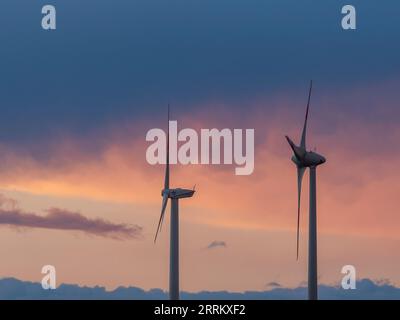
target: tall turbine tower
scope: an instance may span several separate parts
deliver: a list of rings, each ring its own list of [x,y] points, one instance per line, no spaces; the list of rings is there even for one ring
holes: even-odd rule
[[[296,146],[294,142],[287,136],[285,137],[293,151],[292,161],[296,164],[297,169],[298,191],[297,237],[297,260],[299,253],[299,234],[300,212],[301,186],[304,173],[307,167],[310,169],[310,189],[309,194],[310,198],[309,211],[309,232],[308,283],[308,300],[318,300],[317,265],[317,227],[316,204],[316,168],[317,166],[326,162],[326,160],[323,156],[311,151],[306,151],[306,132],[310,101],[312,89],[312,82],[311,80],[305,119],[301,139],[300,146]]]
[[[161,230],[168,201],[168,199],[171,199],[171,208],[170,231],[170,259],[169,282],[169,294],[170,300],[179,300],[179,199],[192,197],[195,191],[194,189],[192,190],[179,188],[171,189],[169,183],[170,172],[169,167],[169,104],[168,107],[168,127],[166,153],[166,167],[164,185],[164,189],[160,192],[163,198],[160,218],[155,236],[154,242],[156,242],[158,234]]]

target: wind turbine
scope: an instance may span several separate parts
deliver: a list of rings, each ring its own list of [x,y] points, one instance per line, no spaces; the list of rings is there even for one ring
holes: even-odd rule
[[[316,205],[316,167],[326,162],[326,159],[321,155],[315,152],[306,150],[306,133],[309,110],[312,88],[312,80],[310,86],[304,125],[301,138],[300,146],[297,146],[287,135],[286,138],[294,154],[291,159],[296,165],[297,169],[298,191],[297,234],[297,261],[299,254],[299,234],[300,212],[300,204],[302,179],[306,168],[310,168],[309,212],[309,235],[308,268],[308,300],[318,300],[317,265],[317,228]]]
[[[171,208],[170,231],[170,259],[169,282],[169,294],[170,300],[179,300],[179,199],[192,197],[195,191],[195,190],[176,188],[174,189],[170,188],[169,147],[169,121],[170,109],[168,104],[168,127],[166,153],[166,167],[164,184],[164,188],[161,192],[162,198],[162,202],[161,213],[157,229],[154,240],[156,242],[158,234],[161,230],[168,201],[168,199],[171,199]]]

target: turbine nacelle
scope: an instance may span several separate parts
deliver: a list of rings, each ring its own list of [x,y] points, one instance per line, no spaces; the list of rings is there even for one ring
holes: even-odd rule
[[[166,189],[162,190],[161,194],[162,196],[167,195],[168,198],[175,199],[188,198],[193,196],[195,192],[195,190],[189,189],[175,188],[177,189]]]
[[[302,168],[307,167],[313,167],[317,166],[326,162],[326,158],[321,155],[315,152],[311,151],[306,151],[306,149],[299,146],[296,146],[292,140],[287,136],[286,137],[286,138],[288,142],[294,153],[294,154],[291,159],[297,166]]]
[[[308,167],[317,166],[322,164],[326,162],[326,158],[323,156],[315,152],[311,151],[307,152],[304,158],[304,164]]]

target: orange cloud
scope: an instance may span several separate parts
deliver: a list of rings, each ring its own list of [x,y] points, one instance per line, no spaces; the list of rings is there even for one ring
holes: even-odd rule
[[[324,232],[341,233],[372,234],[397,237],[396,227],[400,222],[397,206],[397,192],[400,188],[400,175],[396,165],[400,160],[400,154],[391,150],[386,146],[400,139],[400,129],[396,126],[389,126],[348,119],[342,113],[319,115],[314,110],[310,125],[309,146],[317,145],[328,161],[318,169],[318,209],[320,230]],[[193,199],[186,201],[184,205],[192,214],[187,214],[187,218],[199,223],[246,228],[272,229],[294,229],[296,222],[296,180],[294,164],[290,162],[291,152],[284,139],[284,134],[289,134],[297,141],[302,123],[292,115],[294,108],[289,100],[283,100],[281,111],[265,116],[261,107],[255,108],[252,116],[245,119],[242,128],[256,127],[256,149],[255,172],[250,176],[234,176],[234,167],[194,165],[188,166],[172,166],[172,186],[191,187],[196,183],[198,191]],[[21,156],[8,150],[3,150],[7,155],[3,166],[1,184],[2,188],[41,194],[143,204],[159,204],[164,171],[163,166],[151,166],[145,162],[146,145],[144,131],[142,136],[131,142],[111,140],[98,155],[89,154],[70,141],[61,143],[53,151],[51,160],[45,164],[28,156]],[[209,121],[206,115],[196,117],[196,122],[186,119],[178,121],[186,127],[216,127],[221,129],[237,123],[233,114],[224,122],[217,114],[216,120]],[[306,227],[308,203],[308,183],[306,174],[303,185],[302,212],[302,224]],[[326,131],[317,126],[316,118],[324,117],[337,118],[334,130]],[[385,144],[374,146],[373,142],[385,133],[387,137]],[[227,110],[221,106],[218,110]]]

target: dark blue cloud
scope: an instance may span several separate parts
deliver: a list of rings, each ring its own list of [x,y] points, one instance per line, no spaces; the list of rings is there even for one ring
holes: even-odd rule
[[[270,282],[266,284],[266,287],[269,288],[277,288],[281,287],[281,284],[277,282],[273,281],[274,282]]]
[[[227,247],[227,243],[225,241],[221,241],[215,240],[216,241],[212,241],[207,247],[207,249],[212,249],[220,247],[225,248]]]
[[[211,0],[132,1],[90,0],[51,1],[57,8],[58,29],[54,32],[43,31],[40,27],[42,1],[4,0],[0,6],[0,40],[2,47],[0,54],[1,73],[0,80],[1,131],[0,138],[2,142],[37,142],[38,138],[54,137],[65,132],[83,135],[123,120],[140,121],[142,116],[150,115],[164,107],[168,100],[176,104],[175,110],[190,112],[190,106],[209,100],[234,102],[233,107],[244,106],[247,100],[291,89],[303,91],[306,82],[312,77],[322,87],[333,89],[347,86],[398,78],[400,69],[400,50],[398,20],[400,5],[397,1],[387,1],[379,5],[373,0],[352,0],[358,11],[358,30],[345,32],[340,27],[342,1],[281,0],[277,1]]]
[[[142,237],[142,227],[123,223],[114,223],[98,218],[93,219],[86,217],[80,213],[54,207],[52,207],[46,210],[47,214],[45,216],[30,212],[25,212],[18,207],[18,202],[13,199],[8,198],[0,194],[0,226],[6,226],[25,229],[33,228],[83,232],[88,235],[92,235],[105,237],[117,240],[132,239]]]
[[[103,287],[81,287],[77,285],[71,285],[63,284],[54,290],[43,290],[40,284],[26,281],[22,281],[12,278],[5,278],[0,280],[0,300],[41,299],[132,299],[168,299],[167,293],[160,289],[152,289],[148,291],[135,287],[119,287],[112,291],[108,291]],[[366,279],[357,282],[357,290],[344,290],[338,287],[322,285],[319,288],[319,293],[320,299],[360,299],[358,300],[380,299],[395,300],[400,299],[400,289],[387,283],[383,284]],[[195,300],[199,299],[214,300],[254,300],[283,299],[287,300],[300,299],[305,299],[307,295],[307,289],[303,287],[291,289],[281,287],[265,291],[228,292],[228,291],[211,292],[205,291],[194,293],[183,292],[181,295],[183,299],[190,299]]]

